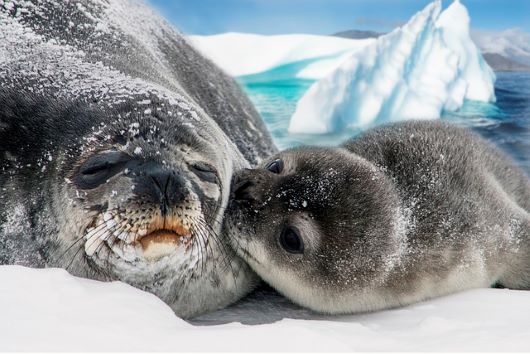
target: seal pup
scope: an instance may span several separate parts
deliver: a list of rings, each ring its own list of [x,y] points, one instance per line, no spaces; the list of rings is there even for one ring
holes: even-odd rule
[[[258,278],[228,246],[221,229],[233,171],[254,164],[276,150],[256,111],[236,83],[190,46],[183,36],[148,7],[136,1],[0,1],[0,264],[18,264],[37,267],[63,267],[75,275],[101,280],[120,280],[153,293],[169,304],[180,317],[188,317],[226,306],[246,294]]]
[[[333,314],[365,312],[395,307],[467,289],[496,285],[516,289],[530,289],[530,180],[511,159],[474,133],[444,122],[406,122],[372,129],[336,148],[308,147],[288,150],[280,153],[253,170],[247,169],[236,174],[233,181],[232,198],[226,221],[234,248],[267,283],[298,304],[319,312]]]

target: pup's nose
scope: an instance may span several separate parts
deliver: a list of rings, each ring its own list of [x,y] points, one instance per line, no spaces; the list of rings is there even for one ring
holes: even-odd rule
[[[254,184],[250,181],[246,181],[244,180],[234,185],[233,194],[233,199],[239,201],[248,201],[252,199],[253,199],[250,193],[250,189],[253,185]]]
[[[231,199],[238,201],[249,201],[256,200],[256,193],[255,189],[256,185],[250,175],[254,171],[250,169],[246,169],[241,171],[234,176],[232,180],[232,186]]]

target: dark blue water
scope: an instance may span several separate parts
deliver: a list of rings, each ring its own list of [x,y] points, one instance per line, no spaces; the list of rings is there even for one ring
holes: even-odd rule
[[[450,113],[446,112],[442,115],[442,119],[453,121],[471,128],[479,133],[487,139],[493,142],[519,162],[526,171],[530,172],[530,73],[497,73],[497,80],[495,85],[497,101],[491,104],[471,101],[467,101],[459,111]],[[361,129],[346,129],[338,133],[318,135],[290,134],[287,130],[290,118],[294,111],[298,100],[314,81],[293,78],[289,74],[294,68],[286,67],[269,72],[240,78],[240,82],[265,121],[276,143],[280,149],[302,145],[336,145],[348,138],[361,132]]]

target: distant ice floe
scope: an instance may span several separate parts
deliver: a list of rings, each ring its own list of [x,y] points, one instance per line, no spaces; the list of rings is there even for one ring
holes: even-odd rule
[[[188,36],[194,46],[206,56],[212,60],[226,72],[233,76],[242,76],[260,73],[277,67],[316,58],[322,59],[303,67],[295,76],[299,78],[319,79],[329,74],[353,53],[362,49],[375,42],[375,39],[352,40],[345,38],[315,35],[297,34],[267,36],[263,35],[239,33],[224,33],[219,35],[207,36]]]
[[[495,101],[494,87],[495,75],[481,56],[480,52],[471,39],[469,26],[470,20],[467,10],[458,0],[454,1],[445,11],[441,11],[441,1],[437,0],[418,13],[406,24],[351,55],[328,75],[312,85],[298,103],[289,125],[289,131],[293,133],[327,133],[351,126],[360,126],[384,122],[411,119],[438,119],[443,111],[455,111],[461,107],[465,99],[488,102]]]

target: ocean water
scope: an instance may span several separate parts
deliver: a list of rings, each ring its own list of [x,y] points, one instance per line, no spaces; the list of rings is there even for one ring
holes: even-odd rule
[[[457,112],[445,112],[440,119],[449,120],[468,127],[474,130],[497,145],[515,159],[526,171],[530,174],[530,73],[520,73],[498,72],[495,87],[496,103],[486,103],[471,101],[466,101],[463,107]],[[347,139],[360,133],[364,129],[356,128],[350,128],[343,131],[331,134],[314,135],[300,134],[291,134],[287,131],[290,118],[294,111],[298,100],[310,86],[313,82],[312,80],[293,78],[292,72],[298,68],[290,65],[263,73],[237,78],[263,118],[277,145],[281,149],[303,145],[337,145]],[[295,65],[306,65],[306,63],[298,63]]]

